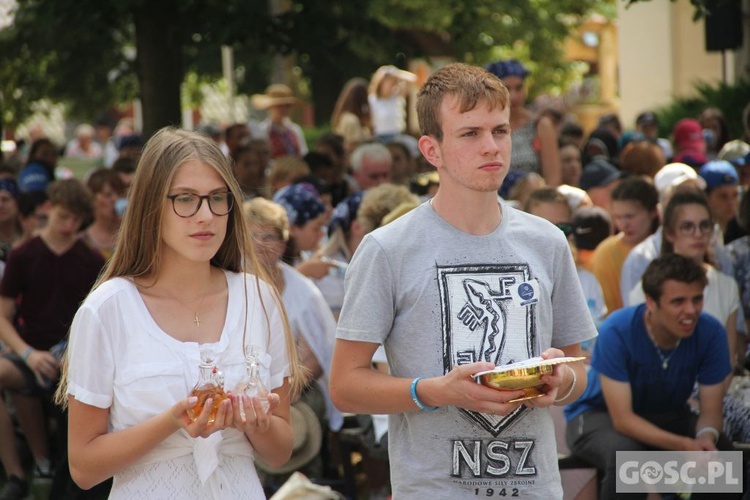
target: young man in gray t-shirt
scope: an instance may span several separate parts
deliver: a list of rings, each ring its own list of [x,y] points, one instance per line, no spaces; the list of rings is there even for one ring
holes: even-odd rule
[[[440,172],[440,189],[434,198],[391,224],[368,235],[358,249],[346,274],[346,292],[338,329],[330,382],[332,398],[342,411],[389,414],[389,450],[394,498],[454,499],[475,496],[562,498],[553,424],[546,406],[574,401],[586,387],[585,371],[580,363],[557,366],[553,374],[542,379],[550,387],[545,397],[519,402],[509,402],[523,395],[522,391],[499,391],[476,384],[473,373],[540,355],[547,358],[580,355],[580,343],[596,335],[564,234],[546,221],[499,204],[496,193],[509,169],[510,145],[509,94],[499,79],[476,67],[453,63],[432,75],[420,92],[417,108],[423,135],[419,142],[421,152]],[[371,358],[380,343],[384,345],[392,374],[388,375],[371,370]]]

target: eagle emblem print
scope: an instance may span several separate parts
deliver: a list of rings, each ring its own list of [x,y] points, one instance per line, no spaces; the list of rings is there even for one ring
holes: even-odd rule
[[[488,265],[437,267],[440,295],[443,332],[444,372],[448,372],[455,366],[481,361],[489,361],[499,366],[536,356],[536,336],[534,316],[534,306],[520,307],[513,300],[511,289],[529,281],[530,275],[527,264],[498,265]],[[465,417],[497,436],[525,411],[523,406],[508,416],[496,416],[460,409]]]

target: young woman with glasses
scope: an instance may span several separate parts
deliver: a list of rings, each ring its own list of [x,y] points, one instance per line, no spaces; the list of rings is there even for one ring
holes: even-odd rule
[[[704,290],[703,311],[715,317],[726,327],[732,365],[734,367],[737,353],[737,337],[736,322],[739,306],[739,289],[736,280],[714,268],[710,250],[711,246],[711,239],[714,229],[714,221],[705,194],[693,187],[684,187],[675,192],[666,207],[663,218],[663,231],[662,254],[674,253],[691,258],[703,265],[708,279],[708,284]],[[630,304],[637,304],[645,301],[641,286],[637,286],[630,293]]]
[[[201,135],[166,127],[153,136],[143,152],[130,193],[129,203],[112,257],[94,289],[79,309],[71,328],[67,367],[57,398],[69,406],[69,455],[72,477],[84,490],[112,476],[115,480],[110,498],[265,498],[253,464],[254,453],[274,465],[282,465],[292,453],[289,395],[301,385],[300,371],[286,317],[277,292],[269,285],[251,242],[238,202],[242,195],[228,162],[213,141]],[[231,391],[246,374],[245,355],[256,345],[260,347],[261,374],[270,391],[267,411],[260,399],[232,393],[220,405],[211,419],[212,399],[201,405],[189,394],[198,379],[201,349],[211,348],[216,366],[223,374],[225,390]]]

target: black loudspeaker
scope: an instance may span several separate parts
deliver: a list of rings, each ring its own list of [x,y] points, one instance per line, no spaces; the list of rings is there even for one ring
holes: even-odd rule
[[[743,39],[742,13],[741,0],[705,0],[706,13],[705,20],[705,39],[706,51],[722,51],[736,48],[742,45]]]

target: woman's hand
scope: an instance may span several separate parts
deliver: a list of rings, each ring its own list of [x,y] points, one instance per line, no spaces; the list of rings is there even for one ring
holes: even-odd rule
[[[313,279],[320,279],[327,275],[332,267],[334,268],[338,265],[334,262],[324,260],[321,256],[316,254],[309,259],[299,263],[296,267],[297,271],[306,276]]]
[[[267,396],[268,408],[264,411],[263,404],[260,398],[256,397],[251,397],[245,394],[232,394],[229,396],[232,402],[233,416],[233,426],[247,435],[266,432],[269,428],[273,412],[278,407],[280,400],[279,394],[269,393]]]
[[[205,401],[201,412],[194,421],[188,414],[189,409],[194,407],[198,401],[198,397],[189,397],[179,401],[169,410],[175,424],[176,429],[183,428],[193,438],[201,437],[205,438],[222,429],[234,426],[234,414],[230,398],[225,399],[219,404],[214,421],[215,422],[209,423],[210,416],[212,411],[213,402],[213,398],[209,398]]]

